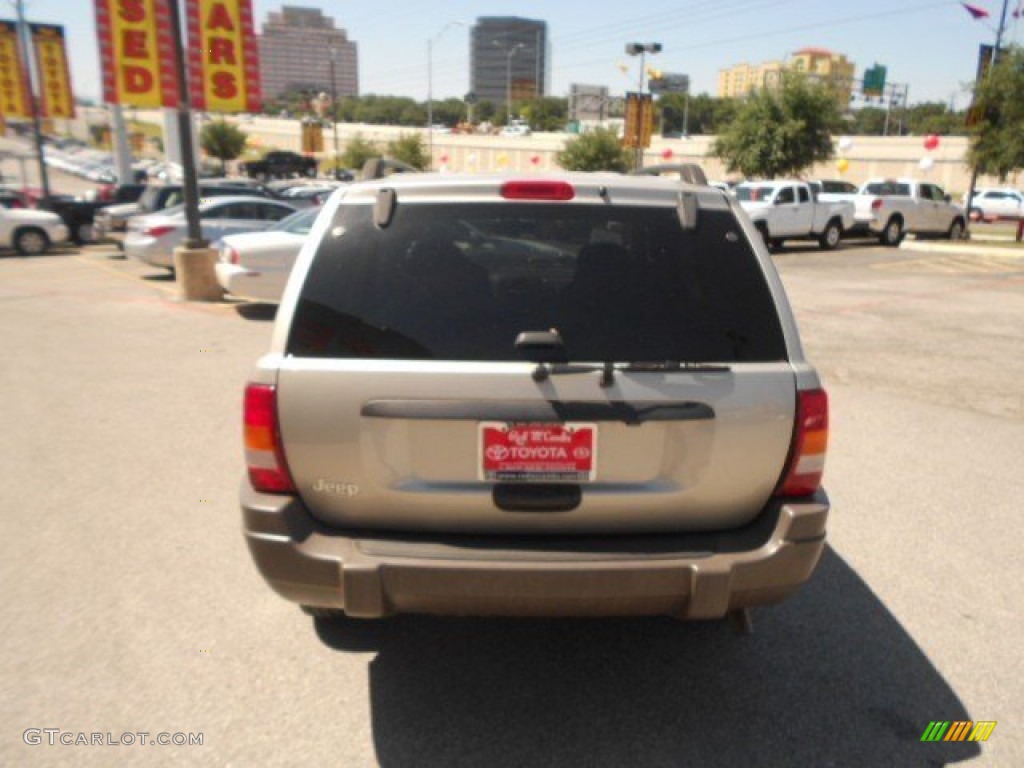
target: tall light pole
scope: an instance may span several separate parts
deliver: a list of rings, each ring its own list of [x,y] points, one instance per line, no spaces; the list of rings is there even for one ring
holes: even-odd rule
[[[468,26],[467,22],[459,20],[449,22],[442,27],[440,31],[427,41],[428,64],[428,96],[427,100],[428,116],[428,122],[427,126],[428,136],[428,152],[431,168],[433,160],[433,110],[432,67],[432,52],[434,43],[438,42],[447,30],[455,26]]]
[[[335,71],[337,50],[334,48],[330,48],[330,76],[331,98],[331,112],[333,135],[334,161],[332,170],[336,180],[338,178],[339,146],[337,120],[337,98],[336,75]]]
[[[638,95],[637,108],[638,120],[645,120],[645,112],[641,109],[643,102],[641,98],[644,88],[645,66],[645,58],[647,53],[656,54],[662,51],[662,45],[658,43],[630,43],[625,46],[625,52],[631,56],[640,55],[640,69],[638,81]],[[642,133],[642,123],[635,132],[637,136],[637,145],[635,149],[635,165],[638,170],[643,164],[643,153],[644,149],[640,137]]]
[[[24,66],[28,84],[29,107],[33,120],[33,132],[37,156],[43,207],[48,209],[50,202],[50,191],[47,165],[46,167],[40,115],[40,99],[37,99],[32,79],[33,73],[30,53],[33,49],[30,32],[24,16],[24,5],[23,0],[16,0],[17,24],[18,33],[25,57]],[[21,64],[19,55],[19,65]]]
[[[506,125],[510,125],[512,120],[511,76],[511,60],[517,51],[525,47],[524,43],[517,43],[509,49],[506,55],[506,76],[506,100],[507,114]]]

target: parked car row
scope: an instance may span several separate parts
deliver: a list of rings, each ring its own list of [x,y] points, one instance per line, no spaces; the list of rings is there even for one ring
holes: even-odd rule
[[[953,203],[950,196],[935,184],[904,178],[898,179],[871,179],[859,188],[842,181],[793,181],[743,182],[729,192],[736,196],[770,247],[777,247],[789,239],[816,239],[823,248],[835,248],[844,236],[865,236],[877,238],[884,245],[897,246],[907,234],[961,239],[967,226],[964,208]]]

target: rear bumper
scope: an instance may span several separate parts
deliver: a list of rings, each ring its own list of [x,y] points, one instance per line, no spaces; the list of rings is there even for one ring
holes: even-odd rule
[[[591,616],[670,615],[688,619],[719,619],[732,610],[779,602],[791,594],[810,577],[823,551],[829,503],[824,491],[807,501],[771,504],[750,526],[724,533],[601,537],[522,537],[448,536],[347,531],[329,528],[314,520],[298,498],[258,494],[244,480],[241,495],[245,538],[261,576],[283,597],[304,605],[342,609],[351,616],[373,618],[399,613],[530,616]]]
[[[266,302],[279,303],[283,292],[283,281],[277,273],[262,273],[250,270],[238,265],[218,261],[215,266],[215,270],[218,282],[226,292],[238,298]]]

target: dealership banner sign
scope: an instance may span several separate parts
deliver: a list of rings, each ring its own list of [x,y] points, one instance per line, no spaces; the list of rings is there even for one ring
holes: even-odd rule
[[[0,113],[5,119],[14,118],[30,118],[32,115],[27,73],[23,65],[16,22],[4,20],[0,22]]]
[[[260,80],[257,41],[254,32],[251,0],[185,0],[189,46],[189,75],[191,102],[194,109],[216,112],[252,112],[260,110]]]
[[[168,0],[95,0],[96,19],[103,76],[103,99],[109,103],[146,108],[179,107],[180,93],[177,80]]]
[[[72,119],[75,113],[74,100],[65,41],[64,28],[58,25],[40,24],[29,24],[35,55],[37,80],[41,94],[41,117]]]

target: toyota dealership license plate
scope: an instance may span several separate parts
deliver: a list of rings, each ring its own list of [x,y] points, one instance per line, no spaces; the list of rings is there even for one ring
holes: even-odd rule
[[[584,423],[540,424],[484,422],[479,424],[480,466],[480,478],[484,481],[588,482],[595,480],[597,439],[597,425]]]

